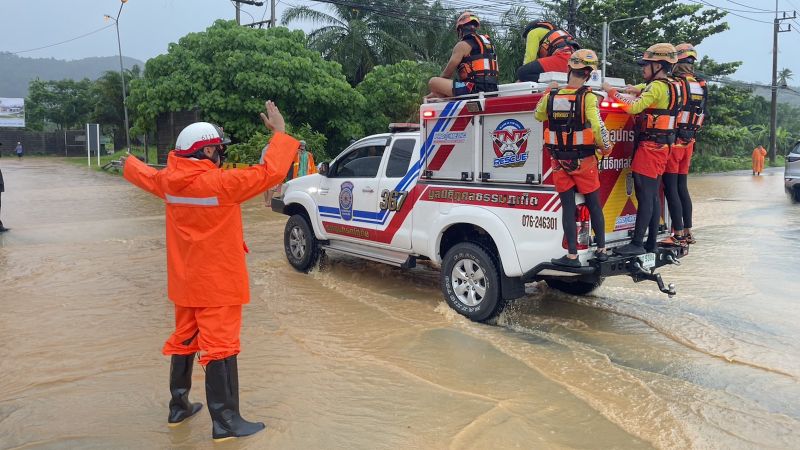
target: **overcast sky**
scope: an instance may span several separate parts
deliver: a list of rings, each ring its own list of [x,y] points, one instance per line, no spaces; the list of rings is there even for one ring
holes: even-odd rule
[[[3,18],[3,29],[0,39],[0,51],[17,52],[61,42],[98,29],[111,23],[103,20],[104,13],[115,17],[120,4],[120,0],[0,0],[0,12]],[[166,51],[167,45],[190,32],[203,30],[219,18],[232,19],[235,15],[234,6],[227,0],[130,0],[125,4],[120,21],[120,29],[123,54],[143,61]],[[725,0],[704,0],[705,3],[734,10],[738,14],[768,23],[762,23],[731,15],[726,16],[731,29],[709,39],[697,47],[701,54],[708,54],[717,61],[729,61],[740,60],[745,62],[733,78],[752,82],[769,83],[771,74],[772,26],[772,15]],[[113,26],[96,33],[64,44],[18,54],[29,57],[50,57],[67,60],[93,56],[112,56],[117,54],[116,38]],[[792,84],[800,84],[800,20],[783,22],[792,25],[793,31],[780,34],[779,68],[789,67],[796,75]],[[264,7],[245,6],[242,15],[242,23],[269,18],[268,4],[267,0]],[[307,0],[280,0],[277,6],[278,18],[288,6],[306,4],[322,10],[327,5]],[[774,7],[773,0],[736,0],[740,3],[757,9]],[[800,10],[800,0],[779,0],[779,9]],[[451,4],[479,3],[474,0],[469,2],[450,0]],[[313,27],[304,25],[307,31]]]

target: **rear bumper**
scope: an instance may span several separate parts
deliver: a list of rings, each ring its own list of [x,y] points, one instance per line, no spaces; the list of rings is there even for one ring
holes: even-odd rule
[[[638,256],[622,256],[610,255],[609,259],[603,263],[596,260],[590,260],[589,265],[576,268],[565,267],[549,263],[542,263],[525,273],[522,277],[523,282],[537,281],[549,278],[563,278],[576,279],[582,281],[594,281],[601,278],[622,275],[636,276],[640,274],[641,268],[638,264],[639,260]],[[677,260],[688,255],[690,247],[682,246],[671,246],[667,247],[659,247],[656,253],[654,270],[666,265],[675,264]]]

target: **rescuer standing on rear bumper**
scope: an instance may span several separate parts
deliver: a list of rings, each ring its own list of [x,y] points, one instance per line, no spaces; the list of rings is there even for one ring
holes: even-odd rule
[[[565,237],[568,244],[568,255],[552,260],[554,264],[571,267],[581,267],[577,256],[576,213],[575,192],[583,194],[591,216],[591,221],[597,245],[596,258],[601,261],[607,260],[605,248],[605,223],[598,192],[600,185],[596,152],[598,147],[604,155],[610,154],[612,147],[608,133],[600,115],[597,96],[584,85],[598,65],[598,59],[595,51],[584,49],[573,53],[569,60],[569,77],[567,87],[559,90],[556,83],[540,100],[535,111],[535,118],[540,121],[548,120],[548,125],[544,132],[544,142],[551,155],[554,182],[562,203],[562,214]]]
[[[175,305],[175,330],[163,347],[163,353],[171,356],[169,413],[168,423],[177,425],[200,410],[202,404],[188,402],[194,354],[201,350],[200,364],[205,366],[207,402],[213,425],[212,434],[214,440],[247,436],[266,428],[263,423],[248,422],[240,416],[239,405],[237,355],[240,351],[240,336],[242,305],[249,302],[249,283],[246,265],[240,204],[283,180],[295,156],[299,142],[285,134],[284,119],[273,102],[266,102],[267,114],[260,115],[265,125],[274,132],[264,164],[242,169],[220,170],[228,141],[218,126],[205,122],[194,123],[185,128],[178,137],[175,150],[169,154],[167,167],[160,172],[133,158],[123,158],[123,176],[136,186],[165,200],[168,283],[168,297]]]
[[[603,89],[612,97],[617,97],[622,103],[621,109],[629,114],[636,115],[636,147],[631,167],[638,206],[635,229],[631,243],[616,248],[615,252],[624,256],[637,255],[656,250],[661,206],[659,199],[660,177],[664,172],[671,146],[675,141],[675,134],[677,117],[682,105],[679,83],[668,77],[677,59],[677,51],[673,45],[668,43],[659,43],[648,48],[637,62],[643,68],[643,74],[647,84],[640,97],[633,101],[618,96],[617,90],[608,83],[603,83]],[[649,227],[648,239],[645,245],[644,236]]]
[[[481,92],[492,92],[498,90],[498,65],[494,46],[489,36],[478,34],[477,30],[480,26],[480,20],[476,15],[470,12],[464,12],[458,18],[456,24],[456,31],[460,40],[453,49],[451,57],[440,77],[434,77],[429,80],[430,93],[427,98],[441,98],[465,95]],[[459,80],[454,82],[451,78],[457,70]]]
[[[678,62],[673,69],[673,77],[681,83],[684,105],[678,117],[676,143],[672,146],[663,177],[671,219],[675,230],[674,242],[692,244],[695,240],[691,232],[692,224],[692,203],[688,188],[688,174],[695,144],[696,134],[702,126],[704,122],[708,92],[706,81],[694,75],[694,63],[697,58],[697,53],[692,45],[687,42],[676,46]],[[683,229],[683,234],[677,231]]]

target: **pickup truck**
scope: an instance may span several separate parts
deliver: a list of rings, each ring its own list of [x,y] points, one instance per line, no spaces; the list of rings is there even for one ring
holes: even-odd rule
[[[322,252],[341,253],[409,269],[421,260],[441,269],[440,282],[443,295],[450,306],[473,321],[486,321],[501,312],[507,300],[523,296],[525,283],[544,280],[550,287],[576,295],[587,295],[610,276],[628,275],[636,282],[648,280],[657,282],[661,291],[675,296],[674,285],[665,286],[656,268],[676,263],[689,252],[687,247],[660,247],[656,252],[634,257],[613,256],[603,263],[593,259],[593,242],[588,211],[581,196],[577,199],[577,227],[580,268],[557,267],[549,261],[565,253],[560,200],[553,186],[549,155],[543,147],[542,125],[532,116],[546,86],[541,83],[518,83],[500,86],[499,92],[422,103],[419,124],[394,124],[388,133],[369,136],[355,142],[329,163],[321,163],[319,173],[289,181],[272,200],[272,209],[288,216],[283,241],[288,262],[300,272],[313,269]],[[615,102],[601,101],[601,113],[615,145],[611,154],[599,161],[601,184],[600,193],[604,208],[608,249],[628,242],[635,222],[636,206],[629,169],[634,137],[631,119]],[[670,230],[668,213],[663,206],[660,232],[665,238]]]

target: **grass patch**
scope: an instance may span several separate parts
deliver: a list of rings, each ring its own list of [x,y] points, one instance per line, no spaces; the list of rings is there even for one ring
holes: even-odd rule
[[[752,170],[752,157],[724,157],[709,155],[703,155],[693,154],[691,162],[691,173],[711,173],[732,171],[741,170]],[[774,164],[770,164],[768,158],[765,162],[765,167],[785,167],[785,159],[783,155],[776,155],[776,160]]]

